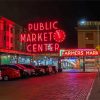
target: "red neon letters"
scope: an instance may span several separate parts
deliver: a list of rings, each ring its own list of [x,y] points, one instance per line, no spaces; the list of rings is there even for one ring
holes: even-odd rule
[[[28,44],[27,47],[27,51],[30,52],[35,52],[33,53],[42,52],[40,53],[45,52],[57,52],[59,49],[59,44],[58,43],[52,44],[54,43],[48,44],[44,43],[46,44]]]
[[[82,49],[84,50],[78,49],[73,49],[71,50],[70,48],[69,50],[65,50],[62,52],[62,56],[98,56],[99,55],[98,51],[97,51],[94,49]]]
[[[50,30],[55,30],[59,28],[57,26],[58,22],[59,21],[56,21],[52,22],[48,22],[40,23],[42,22],[38,23],[32,23],[28,24],[28,29],[29,31],[34,30],[32,31],[37,31]]]
[[[39,33],[35,33],[29,34],[30,33],[26,34],[21,34],[20,37],[20,41],[23,42],[51,42],[53,37],[51,36],[53,36],[53,32],[46,32],[42,33],[43,32]]]

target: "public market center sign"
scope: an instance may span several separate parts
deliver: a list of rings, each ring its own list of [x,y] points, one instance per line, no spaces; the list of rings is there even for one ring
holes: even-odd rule
[[[60,48],[60,44],[63,40],[64,42],[65,36],[65,32],[61,29],[58,27],[58,21],[49,21],[47,22],[37,22],[29,23],[28,26],[28,31],[29,32],[20,34],[20,40],[22,43],[26,43],[26,48],[27,52],[34,53],[42,53],[59,52]]]

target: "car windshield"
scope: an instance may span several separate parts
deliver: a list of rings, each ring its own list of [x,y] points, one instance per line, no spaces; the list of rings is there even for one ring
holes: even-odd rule
[[[25,67],[21,64],[17,64],[15,65],[21,69],[25,69]]]
[[[34,66],[25,64],[22,65],[28,68],[34,68]]]
[[[6,67],[13,68],[18,70],[18,67],[14,65],[0,65],[2,67]]]

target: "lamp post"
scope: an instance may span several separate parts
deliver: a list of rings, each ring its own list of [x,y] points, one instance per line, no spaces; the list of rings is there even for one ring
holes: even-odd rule
[[[79,22],[80,27],[81,26],[85,26],[87,21],[86,21],[85,17],[83,20],[82,18]],[[83,72],[85,72],[85,57],[84,56],[82,57],[83,63]]]

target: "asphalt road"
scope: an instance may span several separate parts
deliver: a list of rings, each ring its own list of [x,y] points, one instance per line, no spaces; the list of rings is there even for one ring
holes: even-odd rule
[[[88,100],[89,94],[95,78],[96,77],[96,73],[69,73],[63,72],[65,73],[59,73],[51,75],[44,76],[40,77],[34,77],[26,79],[22,79],[10,81],[0,81],[0,100]]]

